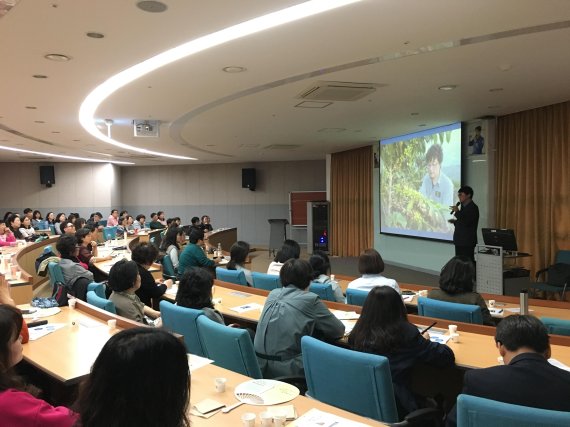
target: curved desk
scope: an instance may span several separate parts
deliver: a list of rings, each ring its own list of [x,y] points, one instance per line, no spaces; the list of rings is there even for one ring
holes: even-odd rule
[[[237,241],[237,228],[227,228],[223,229],[218,229],[210,232],[206,241],[209,248],[217,249],[218,244],[221,244],[222,250],[230,252],[229,250],[233,244]]]

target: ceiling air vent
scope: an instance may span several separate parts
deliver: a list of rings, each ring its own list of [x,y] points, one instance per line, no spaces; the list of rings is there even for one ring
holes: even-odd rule
[[[156,120],[133,120],[134,136],[137,137],[158,137],[159,133],[160,121]]]
[[[266,145],[265,149],[274,150],[292,150],[301,147],[301,145],[291,144],[275,144],[267,146]]]
[[[371,94],[376,91],[376,85],[371,83],[357,83],[345,82],[323,81],[318,81],[315,84],[298,95],[298,98],[310,100],[327,101],[354,101]]]

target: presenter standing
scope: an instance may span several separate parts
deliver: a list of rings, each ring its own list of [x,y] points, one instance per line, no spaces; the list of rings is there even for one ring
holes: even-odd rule
[[[479,211],[478,207],[472,200],[474,192],[472,188],[468,186],[462,186],[458,191],[459,203],[455,206],[450,206],[451,213],[455,217],[449,220],[455,227],[453,238],[456,256],[465,256],[475,262],[474,254],[474,250],[477,243],[477,233],[479,217]]]

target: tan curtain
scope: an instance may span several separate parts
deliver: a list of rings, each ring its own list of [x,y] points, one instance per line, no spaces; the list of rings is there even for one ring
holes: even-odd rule
[[[554,263],[555,254],[558,249],[570,249],[570,102],[563,103],[505,116],[498,119],[497,135],[496,190],[496,220],[498,227],[515,229],[519,251],[529,252],[533,256],[524,260],[524,267],[530,268],[532,276],[539,269]]]
[[[372,158],[373,154],[372,147],[365,147],[357,149],[333,154],[331,158],[331,254],[339,256],[358,256],[362,250],[373,247],[372,183]]]

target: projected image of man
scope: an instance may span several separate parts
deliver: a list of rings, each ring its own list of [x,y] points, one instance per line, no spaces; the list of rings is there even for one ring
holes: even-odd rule
[[[426,154],[426,164],[427,172],[423,178],[419,191],[424,196],[440,204],[447,206],[453,204],[454,190],[452,180],[441,171],[441,167],[443,160],[443,152],[440,144],[435,143],[429,148]]]

